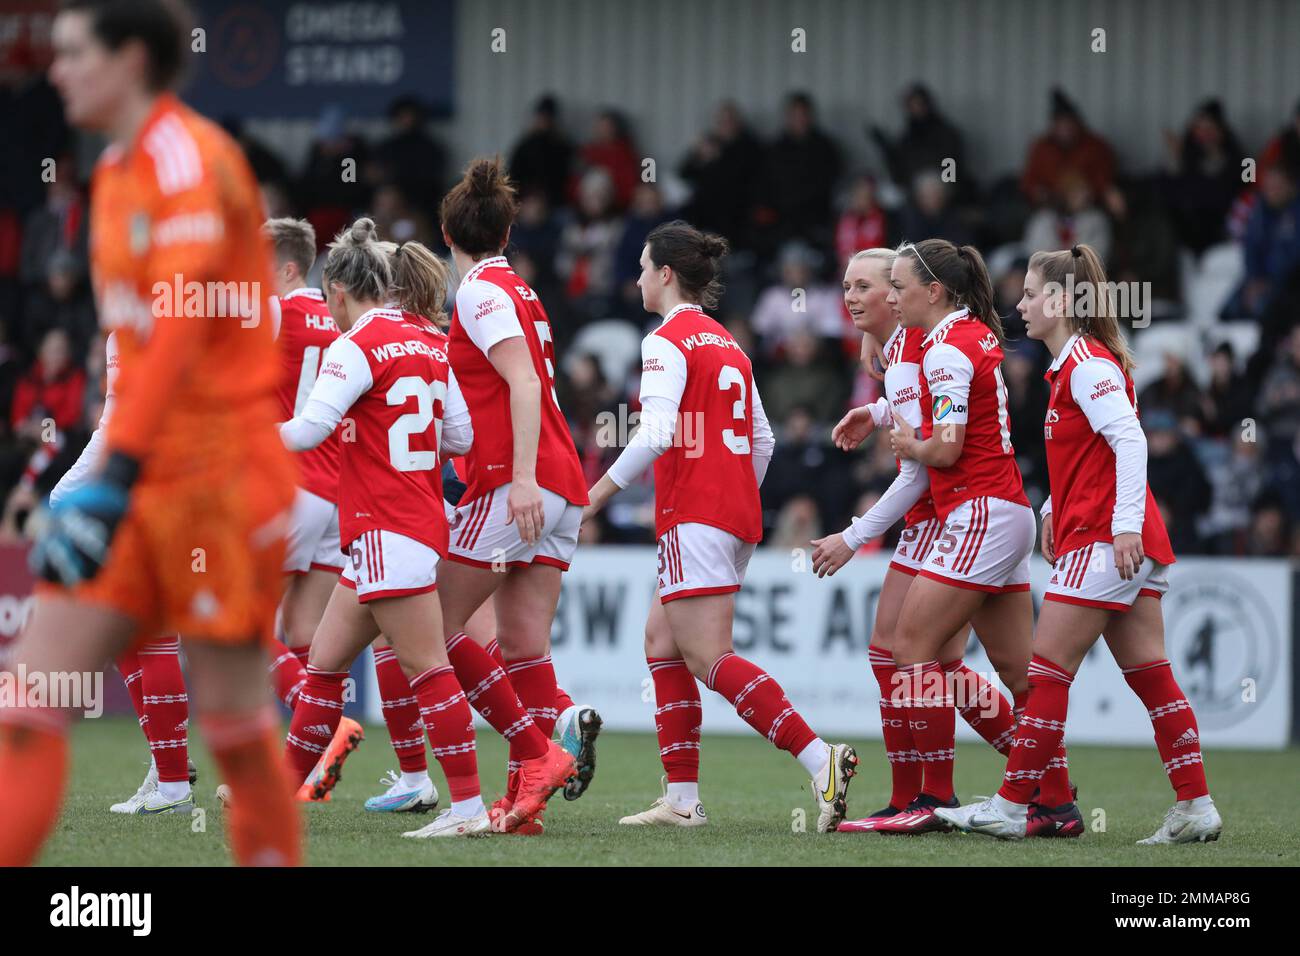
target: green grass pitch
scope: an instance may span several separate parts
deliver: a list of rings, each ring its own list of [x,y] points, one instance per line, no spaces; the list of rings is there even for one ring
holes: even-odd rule
[[[1071,747],[1071,767],[1090,832],[1078,841],[1041,840],[1010,844],[958,833],[910,837],[814,833],[815,807],[804,774],[793,760],[755,737],[706,736],[702,760],[702,796],[711,824],[694,830],[634,829],[617,826],[619,816],[644,809],[659,793],[660,770],[655,739],[647,734],[606,734],[600,739],[597,779],[582,800],[570,804],[557,795],[547,815],[545,836],[534,838],[500,836],[471,840],[411,841],[399,835],[430,820],[430,816],[365,814],[363,799],[381,790],[376,780],[396,763],[383,726],[374,726],[359,751],[350,758],[332,803],[305,807],[308,863],[318,865],[815,865],[1272,866],[1300,864],[1300,828],[1292,811],[1300,778],[1300,750],[1277,753],[1211,751],[1205,756],[1213,792],[1226,824],[1218,844],[1170,847],[1137,847],[1133,842],[1156,829],[1173,798],[1153,748]],[[102,719],[80,723],[73,735],[73,767],[63,816],[42,857],[42,864],[65,866],[228,865],[229,857],[214,789],[218,782],[211,759],[200,745],[192,751],[201,771],[195,795],[204,817],[124,817],[108,813],[107,806],[132,794],[144,772],[147,750],[134,720]],[[850,816],[866,815],[888,801],[888,771],[880,743],[856,742],[862,763],[850,792]],[[995,790],[1004,763],[983,744],[959,743],[957,771],[958,795],[966,800]],[[495,796],[504,781],[504,744],[488,729],[479,734],[479,761],[488,800]],[[446,797],[442,779],[433,763],[435,781]]]

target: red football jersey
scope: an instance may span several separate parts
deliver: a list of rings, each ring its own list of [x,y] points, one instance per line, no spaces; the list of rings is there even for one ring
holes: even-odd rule
[[[320,290],[304,286],[278,299],[278,340],[281,362],[281,374],[277,392],[285,421],[301,413],[319,373],[322,357],[339,334]],[[296,457],[300,470],[300,486],[309,492],[332,502],[338,502],[339,468],[339,436],[337,431],[315,448],[298,453]]]
[[[379,529],[413,537],[445,555],[449,532],[442,501],[439,451],[449,396],[449,367],[443,337],[427,325],[408,322],[399,310],[385,308],[368,311],[328,349],[311,400],[324,402],[342,414],[340,429],[346,438],[341,447],[339,519],[341,544],[345,548],[363,532]]]
[[[884,385],[892,416],[902,419],[914,428],[919,429],[923,420],[920,408],[922,355],[921,343],[925,333],[919,328],[904,329],[900,325],[885,345],[886,363]],[[909,527],[934,517],[936,513],[932,496],[927,493],[910,508],[904,518],[904,527]]]
[[[1061,555],[1095,542],[1110,542],[1113,538],[1112,521],[1116,508],[1116,455],[1098,429],[1118,418],[1136,414],[1136,396],[1133,382],[1107,348],[1093,337],[1074,336],[1045,376],[1052,390],[1044,428],[1051,495],[1054,548]],[[1159,564],[1172,564],[1175,559],[1163,521],[1148,485],[1141,529],[1144,553]]]
[[[751,363],[734,339],[721,325],[691,305],[675,308],[643,343],[642,401],[657,395],[679,402],[674,442],[654,463],[657,538],[679,523],[696,522],[720,528],[747,542],[758,542],[762,536],[762,513],[752,451],[754,432],[754,391]]]
[[[960,502],[981,497],[999,498],[1029,506],[1011,442],[1007,392],[1000,369],[1003,352],[995,334],[964,308],[945,317],[922,341],[923,373],[921,377],[922,437],[928,439],[935,429],[950,424],[966,425],[964,444],[958,461],[946,468],[930,468],[931,492],[937,513],[943,520]]]
[[[521,335],[528,348],[541,386],[540,425],[536,465],[536,483],[575,504],[588,504],[586,485],[574,443],[554,391],[555,359],[550,322],[535,292],[513,272],[504,256],[482,259],[463,279],[457,291],[450,336],[450,358],[472,419],[476,439],[467,456],[469,477],[464,500],[469,501],[511,481],[513,470],[513,437],[509,387],[486,357],[493,344]]]

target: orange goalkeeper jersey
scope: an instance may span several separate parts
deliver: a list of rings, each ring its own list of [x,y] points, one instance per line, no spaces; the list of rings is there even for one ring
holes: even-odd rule
[[[224,472],[242,466],[252,454],[263,460],[278,455],[276,388],[279,368],[267,301],[272,292],[271,251],[259,228],[264,218],[257,183],[239,147],[220,127],[186,107],[172,94],[161,95],[132,144],[108,148],[93,173],[91,207],[91,258],[101,327],[116,331],[121,361],[114,413],[108,426],[107,446],[141,460],[145,480]]]

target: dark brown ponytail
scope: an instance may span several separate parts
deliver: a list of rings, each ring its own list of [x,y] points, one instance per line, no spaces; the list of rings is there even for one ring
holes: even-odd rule
[[[1000,316],[996,312],[993,284],[982,256],[974,246],[968,245],[958,247],[949,241],[940,239],[928,239],[917,243],[904,245],[899,251],[900,257],[912,257],[914,274],[923,283],[938,281],[946,290],[954,306],[966,308],[994,332],[1000,344],[1004,339],[1004,331]]]

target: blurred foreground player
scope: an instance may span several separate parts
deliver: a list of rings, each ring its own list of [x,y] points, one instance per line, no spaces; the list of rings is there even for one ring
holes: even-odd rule
[[[232,853],[240,864],[285,865],[300,861],[299,821],[280,753],[264,668],[262,641],[270,634],[281,589],[283,537],[293,493],[293,466],[276,434],[277,353],[262,307],[271,287],[269,251],[258,230],[262,217],[256,183],[238,147],[219,127],[184,107],[169,90],[181,72],[188,27],[182,7],[162,0],[71,0],[54,20],[52,77],[72,124],[106,134],[110,142],[93,176],[90,218],[92,265],[101,324],[116,333],[122,365],[99,473],[59,503],[31,556],[36,573],[44,579],[12,663],[31,672],[93,672],[130,646],[137,635],[183,633],[203,732],[236,799],[230,819]],[[0,710],[0,866],[32,863],[58,816],[67,768],[66,713],[33,700]]]

